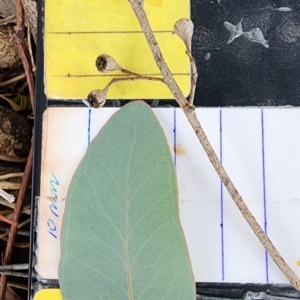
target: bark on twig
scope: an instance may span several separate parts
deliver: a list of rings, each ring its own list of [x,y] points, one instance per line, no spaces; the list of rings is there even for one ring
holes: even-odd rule
[[[253,231],[274,261],[293,286],[298,290],[300,290],[300,282],[297,276],[284,260],[269,238],[264,232],[248,208],[229,177],[219,160],[206,135],[199,121],[193,108],[188,103],[172,75],[164,59],[149,23],[148,19],[143,7],[144,0],[128,0],[139,22],[154,57],[156,63],[159,68],[168,87],[184,112],[195,133],[219,176],[227,190],[242,214]]]

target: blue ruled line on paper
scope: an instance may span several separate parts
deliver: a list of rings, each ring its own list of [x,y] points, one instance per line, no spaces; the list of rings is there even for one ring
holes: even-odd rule
[[[261,127],[262,147],[262,166],[263,192],[263,199],[264,219],[264,229],[266,235],[267,233],[267,214],[266,195],[266,186],[265,167],[265,140],[264,121],[264,111],[262,107],[261,112]],[[269,275],[268,258],[268,254],[266,250],[265,252],[265,256],[266,276],[266,281],[268,284],[269,280]]]
[[[91,132],[91,109],[89,106],[88,113],[88,146],[90,145],[91,139],[90,130]]]
[[[177,135],[176,128],[176,108],[174,108],[173,119],[173,137],[174,145],[173,143],[174,159],[174,164],[176,168],[177,159],[176,146],[177,140],[176,133]]]
[[[224,210],[223,191],[223,184],[221,180],[220,182],[220,197],[221,219],[220,225],[221,229],[221,246],[222,266],[222,281],[226,280],[225,279],[225,275],[224,258]],[[220,146],[220,154],[219,152],[220,157],[219,158],[222,165],[223,157],[223,144],[222,146],[223,139],[222,135],[223,131],[222,122],[222,109],[220,109],[219,112],[219,122],[220,138],[220,142],[219,140]]]

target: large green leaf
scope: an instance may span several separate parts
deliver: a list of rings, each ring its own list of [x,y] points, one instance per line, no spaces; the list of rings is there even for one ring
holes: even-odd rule
[[[74,175],[68,193],[62,231],[61,244],[62,253],[59,272],[59,280],[64,300],[91,300],[95,299],[138,300],[195,300],[195,285],[185,240],[179,219],[178,196],[175,171],[170,152],[163,130],[148,105],[137,100],[125,106],[113,115],[92,143]]]

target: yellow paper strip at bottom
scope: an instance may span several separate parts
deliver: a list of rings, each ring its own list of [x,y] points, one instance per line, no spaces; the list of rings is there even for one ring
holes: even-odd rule
[[[44,289],[37,292],[34,297],[34,300],[63,300],[60,290],[61,289]]]

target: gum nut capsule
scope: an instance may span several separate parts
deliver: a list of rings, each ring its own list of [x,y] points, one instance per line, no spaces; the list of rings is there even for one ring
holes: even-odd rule
[[[87,98],[87,100],[91,107],[96,108],[98,108],[104,106],[105,102],[106,102],[107,92],[106,90],[94,90],[90,92]]]
[[[102,54],[98,56],[96,60],[96,67],[98,71],[103,72],[110,72],[115,70],[119,70],[121,69],[120,67],[112,56],[106,54]]]

